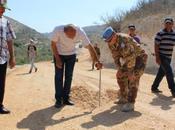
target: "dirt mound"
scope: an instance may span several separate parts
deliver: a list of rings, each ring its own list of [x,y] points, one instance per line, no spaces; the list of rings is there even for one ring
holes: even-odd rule
[[[99,104],[99,92],[93,91],[89,89],[86,89],[89,87],[81,86],[74,86],[72,89],[71,93],[71,97],[73,101],[77,104],[77,106],[83,109],[92,109],[96,108]],[[104,91],[106,92],[101,92],[101,103],[102,105],[112,101],[115,101],[117,97],[117,91],[108,89],[108,90]]]

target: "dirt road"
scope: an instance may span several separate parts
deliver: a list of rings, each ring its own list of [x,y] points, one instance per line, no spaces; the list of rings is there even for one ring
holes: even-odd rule
[[[168,89],[165,79],[163,81],[160,88],[163,92],[163,94],[157,95],[150,93],[150,87],[154,79],[153,75],[144,74],[141,80],[136,106],[135,112],[127,113],[120,112],[119,107],[113,103],[117,98],[117,94],[118,86],[115,77],[116,70],[110,69],[102,69],[102,103],[101,107],[98,107],[98,85],[99,71],[88,71],[91,67],[91,63],[83,57],[79,57],[79,62],[76,63],[72,87],[72,100],[77,104],[74,106],[66,106],[60,109],[53,108],[54,102],[54,89],[53,78],[54,74],[53,63],[49,62],[42,62],[37,64],[39,70],[37,73],[27,74],[29,67],[28,65],[19,66],[15,69],[9,72],[7,78],[7,83],[4,104],[13,112],[9,115],[0,115],[0,130],[71,130],[84,130],[88,129],[93,130],[175,130],[175,99],[172,98]]]

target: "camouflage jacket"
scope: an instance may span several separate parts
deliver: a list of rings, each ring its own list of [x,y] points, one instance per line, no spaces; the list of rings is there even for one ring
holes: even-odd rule
[[[133,38],[128,35],[120,33],[118,33],[118,39],[115,44],[112,45],[108,44],[109,48],[110,49],[115,63],[117,68],[119,69],[123,69],[129,71],[129,70],[133,70],[135,66],[136,60],[136,58],[144,53],[145,53],[145,52],[135,40],[133,40]]]

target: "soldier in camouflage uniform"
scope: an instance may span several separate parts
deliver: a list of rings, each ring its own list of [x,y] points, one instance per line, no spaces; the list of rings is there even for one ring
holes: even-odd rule
[[[140,78],[144,71],[146,64],[147,59],[147,55],[145,52],[135,40],[133,40],[133,38],[128,35],[119,33],[115,33],[115,31],[110,27],[108,27],[105,31],[103,35],[104,40],[108,43],[109,49],[110,49],[115,63],[117,68],[118,68],[118,71],[116,75],[118,84],[119,84],[120,90],[120,97],[118,102],[119,104],[123,104],[122,109],[122,111],[126,112],[135,110],[134,109],[134,105],[137,94],[139,83]]]

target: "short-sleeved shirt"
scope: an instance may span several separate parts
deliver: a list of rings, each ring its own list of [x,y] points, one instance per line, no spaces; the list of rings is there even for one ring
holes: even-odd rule
[[[37,49],[35,45],[29,45],[28,48],[28,54],[30,58],[35,58]]]
[[[173,30],[170,31],[172,32],[169,32],[165,29],[164,29],[160,31],[156,34],[155,39],[155,44],[159,45],[159,54],[163,55],[169,58],[172,58],[173,48],[175,44],[175,31]]]
[[[140,37],[136,35],[134,36],[129,35],[138,43],[141,44]]]
[[[9,41],[16,38],[14,31],[10,23],[7,19],[2,16],[1,18],[0,16],[0,64],[3,64],[7,62],[9,58],[9,53],[7,41]]]
[[[59,53],[59,55],[71,55],[76,54],[76,47],[75,47],[78,42],[82,42],[82,45],[85,47],[90,44],[91,44],[88,38],[83,29],[79,28],[80,27],[75,26],[76,32],[75,38],[73,39],[68,38],[65,33],[64,30],[64,25],[60,26],[57,26],[54,30],[52,35],[52,39],[51,40],[57,43],[57,49]]]

